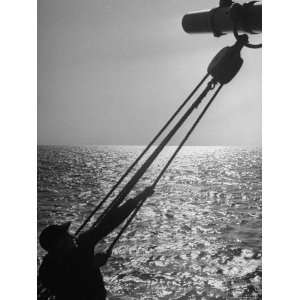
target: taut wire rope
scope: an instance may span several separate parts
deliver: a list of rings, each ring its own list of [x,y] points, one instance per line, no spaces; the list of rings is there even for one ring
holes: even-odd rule
[[[111,203],[103,212],[94,223],[92,226],[94,227],[101,222],[108,212],[119,205],[125,198],[130,192],[138,181],[143,175],[170,140],[191,114],[198,105],[211,89],[211,82],[215,80],[213,79],[209,81],[206,87],[202,92],[198,98],[192,103],[190,107],[180,119],[174,126],[167,135],[148,158],[144,163],[137,171],[133,176],[129,182],[123,188],[118,195]]]
[[[178,108],[164,125],[161,129],[150,142],[145,148],[142,152],[130,166],[117,182],[106,195],[102,200],[93,210],[86,218],[84,221],[76,231],[74,235],[78,235],[80,232],[86,225],[95,214],[103,205],[106,201],[112,194],[115,190],[127,176],[131,171],[137,164],[150,148],[162,134],[170,124],[180,112],[193,96],[205,81],[208,78],[209,74],[206,74],[197,85],[183,102]]]
[[[149,187],[154,189],[160,179],[169,166],[183,146],[194,130],[216,97],[220,91],[223,86],[221,83],[217,89],[214,94],[206,105],[201,113],[187,133],[182,140],[165,166],[159,174],[154,182],[154,183]],[[132,213],[111,244],[107,250],[108,255],[109,254],[111,253],[114,246],[131,222],[135,216],[146,200],[148,198],[146,198],[141,201],[137,207]],[[213,88],[212,86],[211,89]]]

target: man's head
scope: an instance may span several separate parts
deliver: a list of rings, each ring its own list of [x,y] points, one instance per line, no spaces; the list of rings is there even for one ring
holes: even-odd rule
[[[67,251],[75,246],[74,237],[68,232],[71,222],[69,222],[59,225],[51,225],[45,228],[42,232],[39,237],[39,241],[42,248],[49,252],[53,252],[59,250]]]

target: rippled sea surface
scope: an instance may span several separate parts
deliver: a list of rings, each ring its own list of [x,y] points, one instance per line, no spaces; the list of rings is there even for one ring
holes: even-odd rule
[[[102,270],[110,299],[253,299],[261,299],[261,150],[257,148],[223,147],[184,147],[157,186],[155,193],[144,205],[135,219],[117,244],[108,263]],[[55,222],[72,221],[72,231],[76,229],[98,202],[104,196],[144,148],[137,146],[78,146],[74,147],[54,146],[38,146],[38,233],[46,226]],[[135,194],[151,183],[175,148],[168,146],[135,188],[131,195]],[[99,245],[99,249],[105,248],[113,238],[114,233]],[[39,262],[44,253],[38,248]]]

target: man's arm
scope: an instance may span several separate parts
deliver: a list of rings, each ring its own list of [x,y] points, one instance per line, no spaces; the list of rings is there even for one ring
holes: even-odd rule
[[[110,254],[104,253],[97,253],[96,255],[95,253],[94,260],[94,265],[97,269],[98,268],[106,264],[107,261],[110,256]]]
[[[100,240],[110,233],[124,221],[132,212],[138,205],[141,201],[145,200],[152,195],[154,191],[152,187],[147,187],[146,189],[134,198],[128,200],[122,205],[114,209],[108,213],[100,223],[96,227],[91,229],[79,236],[79,244],[82,238],[92,246],[96,245]]]

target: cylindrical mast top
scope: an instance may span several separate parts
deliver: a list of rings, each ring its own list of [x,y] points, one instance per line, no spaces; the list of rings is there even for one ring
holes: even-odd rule
[[[232,11],[234,8],[234,6],[230,6],[228,7],[218,7],[208,11],[201,11],[189,13],[184,16],[182,20],[182,25],[184,30],[188,33],[214,33],[217,37],[224,33],[233,31],[234,23],[232,17]],[[238,12],[240,21],[237,25],[238,30],[250,33],[262,31],[262,5],[254,5],[254,1],[247,4],[241,5]]]

